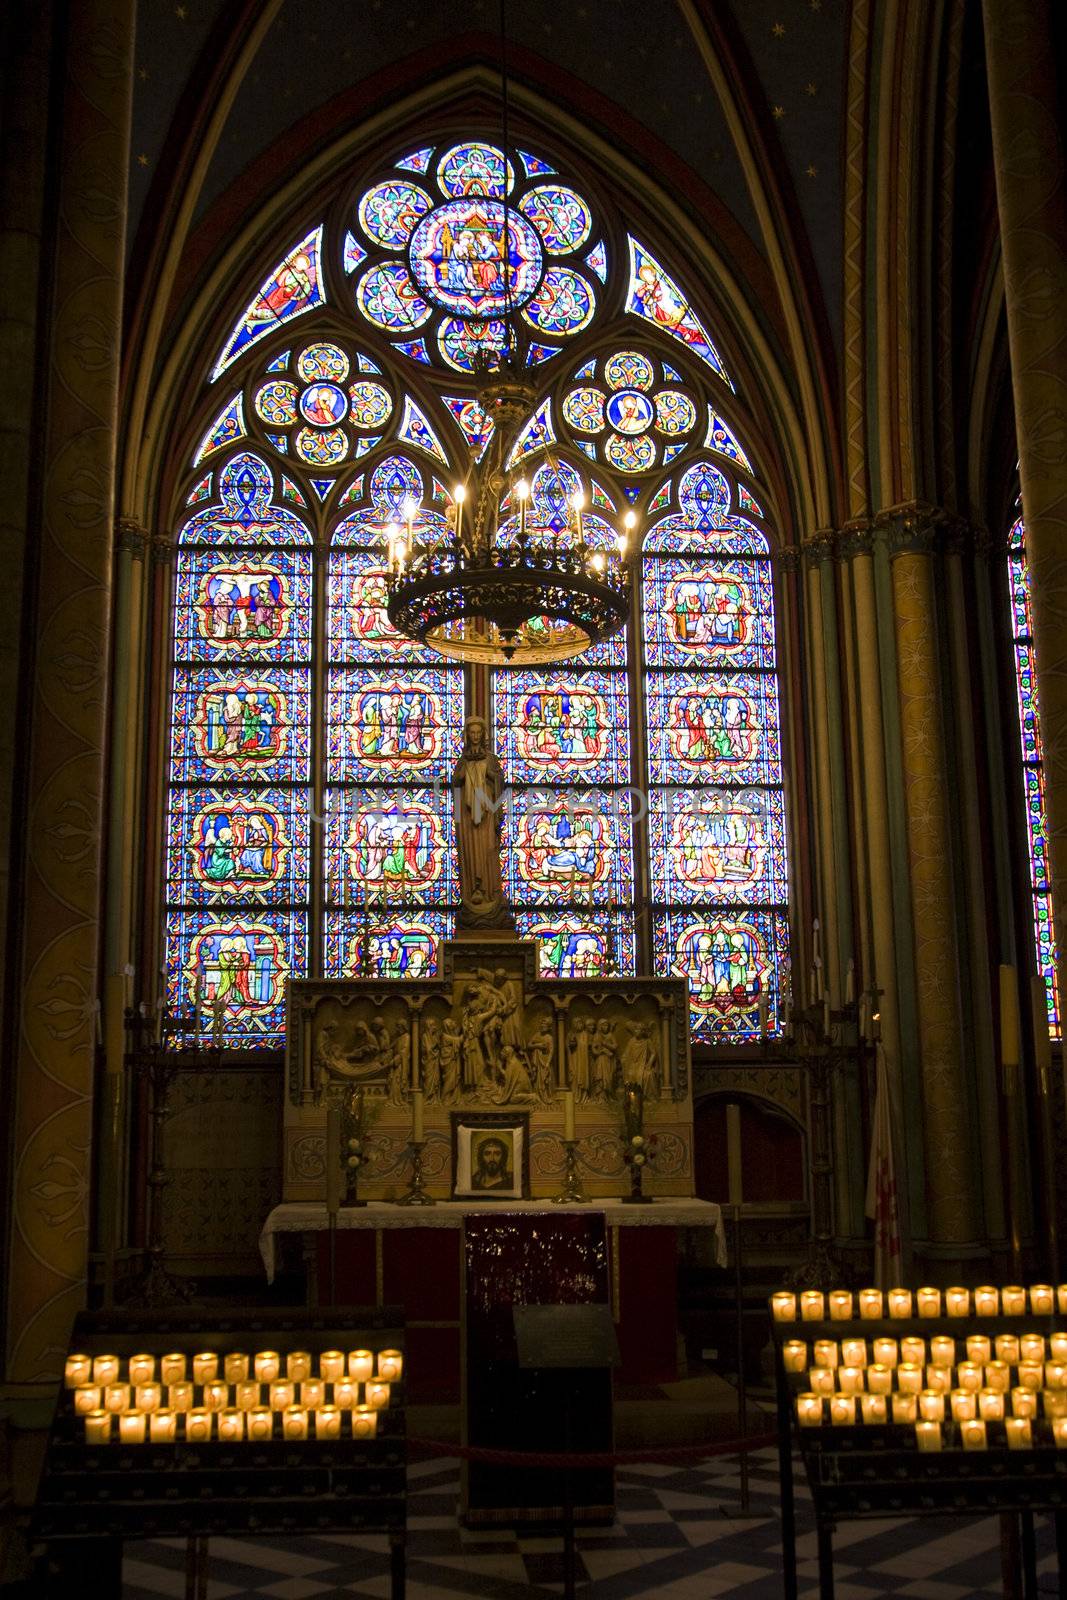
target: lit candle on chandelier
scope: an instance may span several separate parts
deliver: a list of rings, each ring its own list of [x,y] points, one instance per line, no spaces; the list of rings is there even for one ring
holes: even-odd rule
[[[530,486],[526,478],[520,478],[515,485],[515,496],[519,505],[519,533],[520,539],[525,539],[527,532],[527,508],[530,492]]]
[[[580,545],[584,543],[583,518],[583,512],[585,501],[584,493],[579,490],[572,495],[570,503],[575,513],[577,538]]]
[[[457,545],[462,542],[462,528],[463,510],[466,497],[466,488],[464,484],[457,484],[454,489],[453,496],[456,514],[455,519],[455,536]]]

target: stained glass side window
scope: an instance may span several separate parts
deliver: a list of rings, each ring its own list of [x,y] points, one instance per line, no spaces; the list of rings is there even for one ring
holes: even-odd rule
[[[1009,573],[1018,711],[1023,769],[1037,967],[1045,986],[1049,1034],[1054,1041],[1063,1038],[1056,961],[1056,942],[1052,909],[1043,754],[1033,636],[1030,591],[1030,572],[1027,560],[1024,523],[1017,519],[1009,537]]]
[[[493,683],[495,739],[511,794],[504,850],[505,881],[520,935],[538,939],[542,973],[563,977],[592,977],[634,971],[634,880],[630,783],[630,726],[626,635],[622,635],[561,666],[495,670]],[[549,537],[566,516],[567,501],[582,484],[573,468],[563,461],[538,468],[531,483],[532,539]],[[591,545],[613,546],[614,534],[605,521],[590,513],[585,519],[585,535]]]
[[[311,603],[311,537],[296,514],[275,504],[273,475],[261,459],[248,452],[231,457],[219,475],[219,500],[188,519],[179,537],[175,582],[166,874],[166,958],[169,999],[184,1011],[198,1010],[200,1030],[228,1048],[278,1046],[283,1038],[285,979],[306,973],[308,932]]]
[[[386,580],[383,528],[398,519],[407,496],[422,504],[425,491],[420,471],[404,456],[391,456],[371,472],[365,501],[339,524],[333,536],[327,579],[326,779],[324,972],[328,975],[423,976],[435,971],[440,940],[451,936],[458,885],[454,851],[450,778],[461,747],[464,709],[463,671],[394,632],[385,614]],[[420,511],[421,523],[443,525],[439,512]]]
[[[677,510],[653,525],[644,543],[643,596],[652,938],[655,971],[688,976],[694,1038],[741,1042],[759,1036],[762,995],[770,1031],[779,1032],[788,958],[786,845],[772,585],[767,536],[731,509],[731,487],[723,472],[707,461],[687,469],[677,485]]]

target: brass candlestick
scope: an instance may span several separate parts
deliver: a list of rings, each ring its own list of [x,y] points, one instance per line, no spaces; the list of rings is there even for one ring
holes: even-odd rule
[[[422,1153],[426,1140],[412,1140],[410,1146],[412,1153],[412,1179],[410,1189],[395,1203],[405,1206],[432,1206],[436,1204],[435,1199],[426,1192],[423,1181],[423,1160]]]
[[[589,1203],[589,1197],[585,1194],[578,1171],[578,1140],[564,1140],[565,1160],[565,1170],[563,1186],[559,1194],[553,1197],[552,1204],[579,1203]]]

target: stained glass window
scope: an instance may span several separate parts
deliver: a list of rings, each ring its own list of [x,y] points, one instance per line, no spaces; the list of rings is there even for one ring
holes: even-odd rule
[[[1043,755],[1030,597],[1030,572],[1027,560],[1024,523],[1017,519],[1009,537],[1009,575],[1019,720],[1033,908],[1037,968],[1044,981],[1050,1038],[1058,1041],[1063,1036],[1056,964],[1056,943],[1052,907]]]

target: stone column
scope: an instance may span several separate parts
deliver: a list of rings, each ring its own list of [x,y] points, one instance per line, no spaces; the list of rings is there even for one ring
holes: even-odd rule
[[[962,1048],[959,982],[959,959],[952,864],[956,819],[947,789],[948,775],[941,696],[939,627],[935,593],[936,515],[925,507],[898,508],[888,523],[897,645],[901,743],[913,920],[914,959],[920,1052],[928,1253],[946,1258],[972,1253],[981,1235],[973,1153],[972,1114]]]
[[[23,912],[18,980],[20,1010],[11,1120],[13,1163],[12,1223],[7,1284],[6,1373],[14,1382],[51,1381],[60,1370],[72,1318],[85,1299],[95,1063],[101,1036],[97,1009],[101,840],[104,833],[105,741],[118,385],[133,42],[133,0],[81,0],[68,10],[60,131],[56,143],[56,209],[51,301],[39,376],[43,396],[41,521],[34,530],[38,571],[26,742],[18,775],[25,809],[25,850],[18,864]]]
[[[1027,548],[1032,575],[1033,622],[1045,763],[1053,911],[1059,942],[1060,993],[1067,993],[1067,568],[1067,449],[1065,431],[1067,412],[1067,298],[1067,207],[1061,109],[1058,105],[1051,11],[1061,0],[983,0],[993,149],[1004,268],[1005,296]]]

